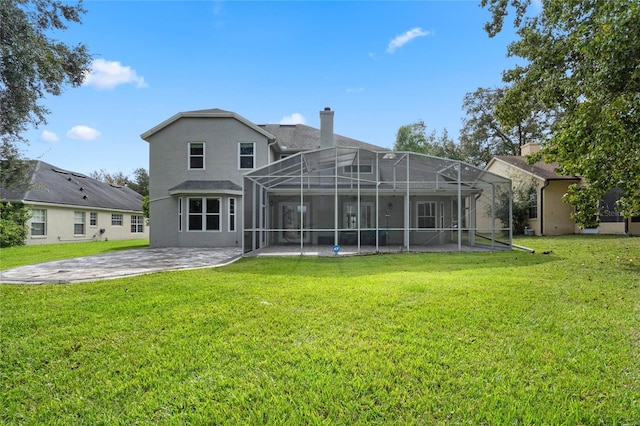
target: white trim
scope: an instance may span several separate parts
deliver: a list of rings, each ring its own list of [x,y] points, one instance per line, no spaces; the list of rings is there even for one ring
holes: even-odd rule
[[[209,189],[191,189],[185,190],[182,189],[178,190],[168,191],[171,196],[178,195],[203,195],[203,196],[208,194],[233,195],[241,196],[244,193],[240,190],[216,189],[215,190]],[[155,201],[163,199],[171,197],[165,197],[152,200]]]
[[[178,232],[183,232],[183,198],[179,196],[178,201]]]
[[[415,228],[420,230],[427,229],[437,229],[438,225],[437,220],[438,217],[437,212],[437,201],[416,201],[415,207],[416,211],[416,217]],[[432,215],[427,215],[419,216],[419,209],[421,204],[429,204],[433,206],[430,208]],[[426,218],[433,218],[433,227],[420,227],[419,222],[421,217]]]
[[[222,232],[223,226],[222,197],[188,197],[186,205],[187,206],[186,213],[187,220],[186,223],[186,232]],[[207,210],[206,205],[208,199],[213,199],[218,200],[218,211],[219,223],[218,229],[206,229]],[[190,199],[199,199],[204,202],[202,204],[202,211],[203,212],[199,213],[202,219],[201,229],[190,229]],[[212,213],[208,215],[216,215]],[[194,213],[195,216],[197,213]]]
[[[74,211],[73,232],[74,237],[83,236],[87,235],[86,234],[86,211]],[[82,233],[76,233],[76,225],[80,225],[81,224],[82,226]],[[80,222],[77,221],[77,214],[82,214],[82,221]]]
[[[241,170],[255,170],[256,168],[256,142],[250,141],[238,141],[238,169]],[[248,168],[245,168],[241,167],[241,158],[242,160],[241,148],[242,144],[251,144],[252,146],[252,167]],[[248,158],[248,155],[243,156]]]
[[[187,156],[187,169],[190,170],[205,170],[206,168],[206,143],[203,141],[189,141],[188,143]],[[192,156],[191,151],[191,145],[193,144],[202,144],[202,167],[200,168],[192,168],[191,165],[191,160]]]
[[[221,111],[202,111],[182,112],[178,113],[147,131],[141,134],[140,137],[149,143],[148,139],[156,133],[178,120],[182,118],[232,118],[244,124],[253,130],[270,140],[275,141],[275,136],[243,117],[233,112],[225,111],[219,110]]]
[[[232,232],[234,233],[238,231],[237,220],[238,211],[238,207],[237,198],[233,197],[229,197],[227,202],[228,232]],[[231,210],[232,200],[233,202],[233,215]],[[232,224],[234,225],[234,229],[230,229]]]

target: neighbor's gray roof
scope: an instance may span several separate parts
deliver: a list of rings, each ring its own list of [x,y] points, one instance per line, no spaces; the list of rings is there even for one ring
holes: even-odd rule
[[[529,164],[526,157],[520,156],[496,156],[496,158],[511,165],[521,169],[545,180],[578,180],[579,178],[575,176],[567,176],[561,175],[556,172],[558,165],[557,163],[546,163],[543,161],[539,161],[533,164]]]
[[[282,152],[297,152],[316,149],[320,148],[320,129],[301,124],[291,125],[269,124],[258,125],[276,138],[277,144]],[[385,151],[389,149],[361,141],[336,134],[334,134],[334,138],[335,146],[339,147],[360,148],[378,151]]]
[[[33,161],[30,173],[30,188],[23,190],[17,190],[11,191],[0,188],[0,197],[10,201],[21,201],[27,203],[45,203],[55,205],[68,206],[142,212],[142,196],[129,188],[109,184],[92,178],[80,173],[64,170],[42,161]]]
[[[187,180],[169,189],[170,192],[181,191],[199,191],[203,190],[210,191],[242,191],[242,188],[238,185],[228,180]]]

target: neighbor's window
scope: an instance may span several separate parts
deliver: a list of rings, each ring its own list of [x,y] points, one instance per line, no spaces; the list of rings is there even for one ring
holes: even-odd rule
[[[178,198],[178,231],[181,232],[182,230],[182,217],[183,219],[182,210],[182,204],[183,206],[182,198]]]
[[[143,233],[144,231],[144,217],[140,215],[131,215],[131,233]]]
[[[436,228],[436,202],[421,202],[417,204],[417,222],[418,228]]]
[[[254,167],[255,147],[255,143],[251,142],[240,142],[239,145],[239,169],[253,169]]]
[[[46,209],[31,209],[31,236],[46,236]]]
[[[188,198],[188,231],[220,231],[220,198]]]
[[[234,232],[236,229],[236,211],[235,213],[236,205],[236,199],[234,198],[229,198],[228,211],[228,222],[229,232]]]
[[[74,211],[74,235],[84,235],[85,233],[85,212],[80,212],[76,211],[75,213]]]
[[[98,223],[98,213],[96,212],[90,212],[90,226],[92,227],[96,227]]]
[[[121,214],[112,214],[111,219],[111,225],[114,226],[123,226],[123,215]]]
[[[189,142],[189,169],[204,169],[204,160],[205,156],[204,149],[204,142]]]
[[[538,203],[537,190],[533,187],[529,192],[529,199],[530,203],[529,206],[529,213],[528,218],[533,219],[537,218]]]

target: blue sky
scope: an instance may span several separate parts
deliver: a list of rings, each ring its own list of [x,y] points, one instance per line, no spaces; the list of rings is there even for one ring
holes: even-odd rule
[[[490,18],[488,10],[479,7],[479,1],[321,1],[317,2],[295,1],[87,1],[82,23],[54,36],[68,43],[84,42],[94,56],[93,70],[81,88],[67,89],[61,96],[47,98],[44,103],[52,111],[46,124],[25,134],[30,141],[23,153],[63,168],[87,174],[99,169],[130,174],[138,167],[148,168],[148,145],[139,135],[177,112],[210,108],[229,109],[258,124],[299,122],[319,128],[319,111],[328,106],[335,111],[335,133],[391,148],[399,126],[421,120],[440,133],[445,127],[456,141],[463,116],[462,97],[480,87],[501,86],[501,73],[517,62],[506,56],[506,47],[516,36],[507,24],[503,33],[491,40],[483,30],[483,23]]]

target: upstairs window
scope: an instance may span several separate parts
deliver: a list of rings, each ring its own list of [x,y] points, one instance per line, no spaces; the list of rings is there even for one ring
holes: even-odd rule
[[[251,142],[240,142],[239,145],[239,169],[253,169],[255,163],[254,159],[255,155],[255,143]]]
[[[189,169],[204,169],[204,157],[205,159],[204,143],[202,142],[189,142]]]

